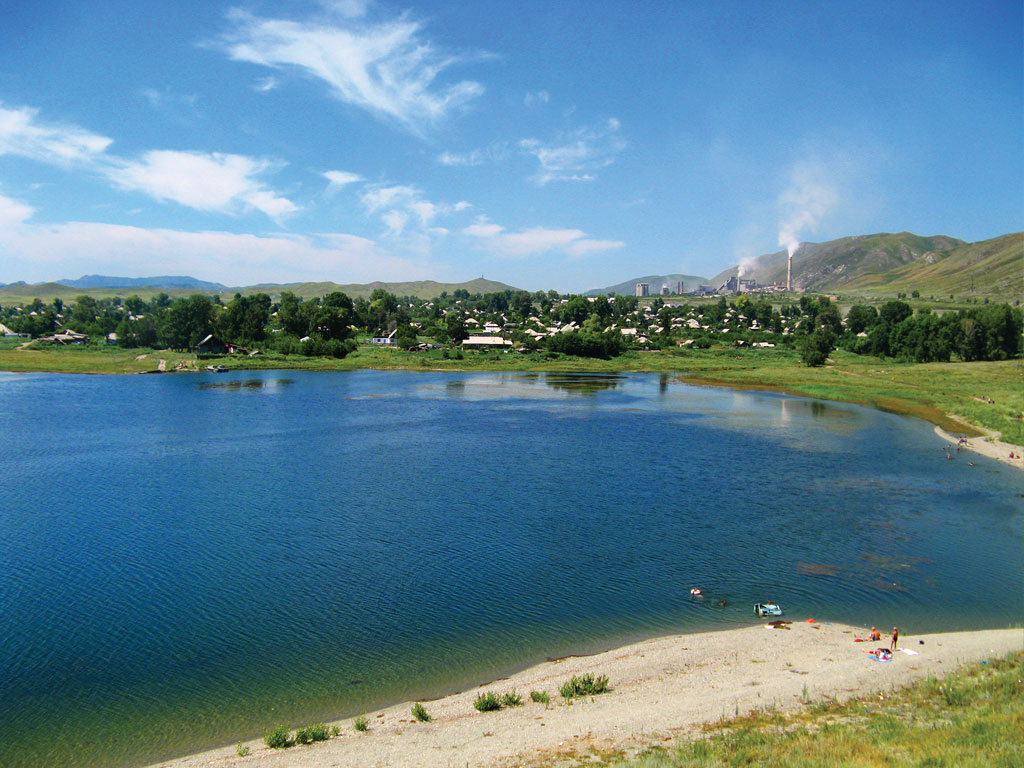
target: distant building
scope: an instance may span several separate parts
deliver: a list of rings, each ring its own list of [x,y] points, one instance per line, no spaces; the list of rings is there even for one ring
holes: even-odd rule
[[[647,283],[637,283],[635,289],[635,297],[646,297],[650,295],[650,285]]]
[[[671,291],[670,287],[667,285],[663,285],[661,289],[661,295],[670,295]]]

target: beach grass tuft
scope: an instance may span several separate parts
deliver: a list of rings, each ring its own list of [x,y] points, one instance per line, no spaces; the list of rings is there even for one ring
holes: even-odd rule
[[[496,711],[502,709],[502,704],[501,699],[497,693],[493,692],[482,692],[478,694],[473,706],[480,712]]]
[[[272,729],[267,730],[264,734],[264,742],[267,747],[274,749],[282,749],[291,746],[290,732],[287,726],[280,725]]]
[[[236,746],[236,753],[238,757],[244,757],[248,756],[251,752],[251,748],[238,742]]]
[[[422,722],[428,722],[432,719],[422,703],[416,702],[412,707],[411,711],[416,720]]]
[[[538,703],[542,703],[546,705],[550,704],[550,697],[548,693],[543,691],[537,691],[535,690],[530,692],[530,697],[533,702]]]
[[[330,737],[330,732],[327,726],[322,723],[311,724],[299,729],[296,733],[295,738],[295,743],[306,744],[321,741],[327,741]]]
[[[513,690],[503,694],[501,698],[502,707],[517,707],[523,704],[522,698],[517,691]]]
[[[560,692],[564,699],[569,699],[600,694],[610,690],[608,677],[604,675],[596,676],[592,673],[587,673],[581,676],[574,676],[560,686]]]
[[[367,718],[361,715],[355,718],[353,722],[353,726],[356,731],[363,732],[367,731],[369,723]]]

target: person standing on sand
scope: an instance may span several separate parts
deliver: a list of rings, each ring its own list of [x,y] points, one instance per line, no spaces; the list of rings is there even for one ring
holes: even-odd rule
[[[893,630],[891,643],[890,648],[891,651],[895,652],[897,645],[899,635],[898,628],[894,626]]]

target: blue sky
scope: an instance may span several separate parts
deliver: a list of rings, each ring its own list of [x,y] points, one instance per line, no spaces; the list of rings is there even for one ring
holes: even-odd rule
[[[462,1],[401,3],[343,0],[219,3],[215,0],[41,2],[0,8],[0,282],[53,280],[91,273],[131,276],[186,274],[231,285],[273,282],[492,278],[531,290],[583,291],[644,274],[679,272],[709,276],[744,259],[793,243],[884,231],[953,235],[972,242],[1019,230],[1024,209],[1021,3],[1014,2],[531,2]]]

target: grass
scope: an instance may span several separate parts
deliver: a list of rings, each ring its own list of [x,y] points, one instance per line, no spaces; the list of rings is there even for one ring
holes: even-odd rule
[[[364,716],[359,716],[354,719],[353,724],[354,729],[359,732],[364,732],[368,730],[369,723],[367,718]]]
[[[560,692],[564,699],[569,699],[595,695],[608,692],[610,689],[608,677],[603,675],[596,677],[591,673],[587,673],[581,676],[574,676],[560,686]]]
[[[264,742],[267,747],[274,749],[283,749],[292,745],[289,729],[285,725],[280,725],[272,729],[268,730],[264,733]]]
[[[765,711],[708,725],[702,738],[679,740],[671,748],[655,747],[632,760],[597,763],[614,768],[681,768],[749,765],[802,767],[836,765],[864,768],[933,766],[966,767],[1024,765],[1024,741],[1020,737],[1024,711],[1024,651],[1000,659],[978,664],[940,680],[931,677],[913,686],[886,694],[883,701],[878,695],[851,700],[842,704],[824,700],[789,716]]]
[[[523,702],[522,697],[514,690],[502,694],[501,701],[503,707],[515,707],[522,706]]]
[[[530,691],[530,700],[536,703],[541,703],[547,705],[550,703],[550,697],[547,692],[537,691]]]
[[[502,701],[498,694],[494,692],[482,692],[478,694],[473,706],[480,712],[499,711],[502,707]]]
[[[233,370],[342,370],[375,369],[546,372],[604,374],[646,372],[680,375],[682,382],[784,392],[816,398],[857,403],[896,413],[920,417],[958,434],[981,435],[963,422],[1001,433],[1002,440],[1024,447],[1024,361],[913,364],[856,355],[839,350],[832,353],[829,365],[816,369],[800,365],[797,352],[788,349],[746,350],[715,348],[705,350],[630,352],[611,361],[531,354],[473,351],[464,353],[464,360],[442,359],[442,351],[418,353],[364,346],[344,359],[310,358],[269,353],[255,357],[228,357],[197,361],[194,355],[166,351],[130,350],[101,346],[36,349],[0,348],[0,370],[75,373],[133,373],[156,370],[159,359],[165,359],[168,371],[180,362],[201,369],[208,364],[221,364]],[[996,401],[992,404],[981,401],[982,396]]]
[[[296,733],[294,741],[300,744],[306,744],[321,741],[327,741],[330,737],[330,732],[327,726],[322,723],[311,724],[299,729]]]
[[[422,722],[428,722],[432,719],[431,717],[425,708],[421,703],[417,702],[412,707],[411,711],[416,720]]]

